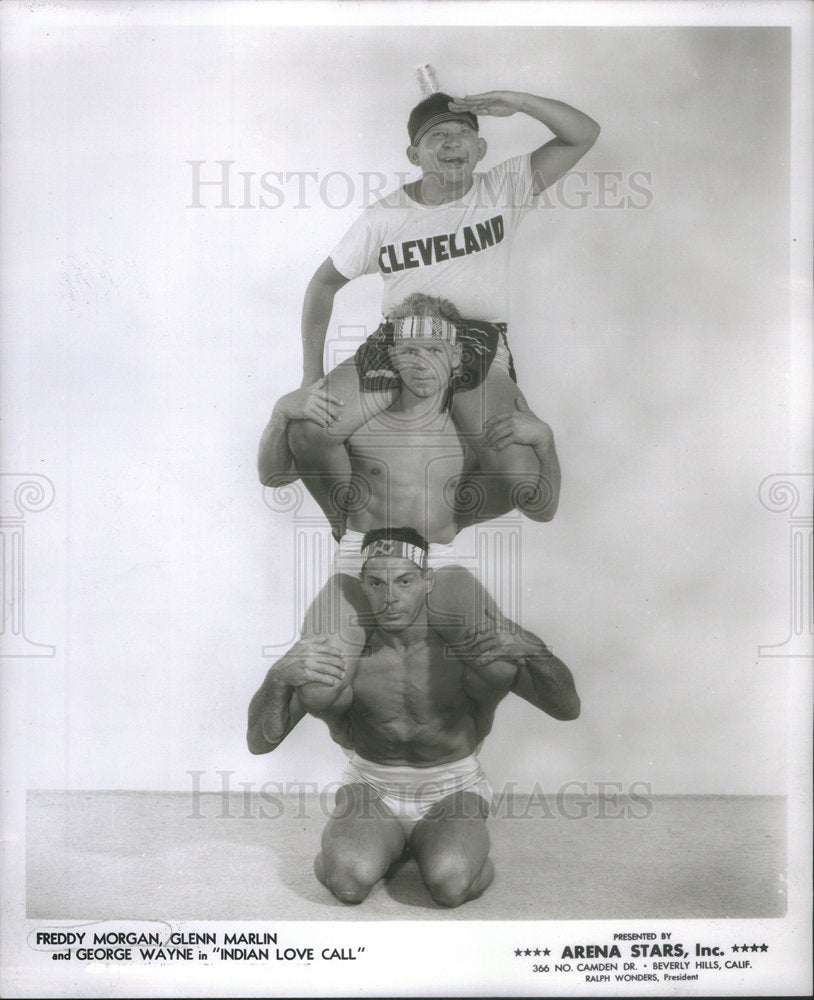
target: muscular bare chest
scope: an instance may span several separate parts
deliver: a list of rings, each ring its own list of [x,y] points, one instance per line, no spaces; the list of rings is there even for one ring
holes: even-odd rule
[[[471,709],[471,702],[463,687],[463,665],[456,659],[444,657],[441,640],[435,639],[418,650],[402,656],[387,647],[360,658],[353,682],[353,713],[372,725],[392,725],[407,733],[416,727],[429,726],[445,726],[450,720]]]
[[[439,420],[395,425],[384,413],[352,436],[349,442],[349,451],[354,472],[366,475],[379,482],[380,487],[441,490],[452,480],[460,476],[472,463],[471,451],[460,437],[454,423],[445,415]]]

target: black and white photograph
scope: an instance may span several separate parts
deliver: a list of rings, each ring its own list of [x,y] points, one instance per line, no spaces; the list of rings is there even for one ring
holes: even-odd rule
[[[812,8],[803,2],[395,3],[29,0],[0,7],[0,298],[3,860],[0,992],[5,996],[802,996],[811,994],[812,464]]]

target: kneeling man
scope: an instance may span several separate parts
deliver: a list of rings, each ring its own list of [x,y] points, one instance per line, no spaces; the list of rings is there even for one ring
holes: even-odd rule
[[[270,671],[249,708],[248,745],[253,754],[273,751],[306,711],[323,719],[350,759],[315,864],[315,875],[340,901],[359,904],[408,848],[434,901],[453,908],[480,895],[494,879],[486,825],[491,793],[476,756],[481,743],[491,729],[496,706],[511,689],[556,719],[576,719],[580,706],[570,671],[537,637],[509,622],[491,617],[489,625],[473,629],[454,657],[428,622],[427,597],[434,585],[433,571],[426,566],[428,543],[412,529],[377,529],[363,539],[361,586],[371,610],[367,644],[358,658],[346,659],[327,637],[301,639]]]

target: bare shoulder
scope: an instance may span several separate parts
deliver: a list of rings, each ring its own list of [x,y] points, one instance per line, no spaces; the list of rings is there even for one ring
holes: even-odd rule
[[[453,685],[458,685],[466,694],[465,687],[466,664],[455,651],[443,638],[439,633],[431,629],[428,633],[424,653],[429,666],[436,677],[444,677]]]

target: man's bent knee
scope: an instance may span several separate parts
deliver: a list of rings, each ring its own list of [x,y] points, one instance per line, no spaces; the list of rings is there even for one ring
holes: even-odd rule
[[[531,446],[517,444],[513,444],[499,450],[486,447],[478,450],[478,458],[482,470],[498,474],[505,478],[512,480],[519,477],[527,479],[539,477],[540,467],[539,459]]]
[[[354,904],[362,902],[382,876],[379,866],[374,862],[363,857],[349,855],[344,851],[337,857],[327,857],[324,850],[315,863],[315,872],[319,881],[326,885],[337,899],[345,903]]]
[[[501,494],[507,497],[510,508],[526,511],[543,511],[550,506],[554,496],[553,485],[541,476],[539,459],[529,446],[513,445],[498,452],[492,451],[478,456],[481,466],[481,476],[490,481],[490,495]]]
[[[371,882],[365,882],[355,879],[350,873],[335,873],[329,877],[328,887],[333,895],[342,902],[348,904],[359,904],[366,899],[378,879],[375,879]]]
[[[442,906],[450,908],[458,907],[471,897],[473,878],[467,864],[448,859],[438,859],[431,864],[428,869],[423,873],[426,886],[435,902]]]

